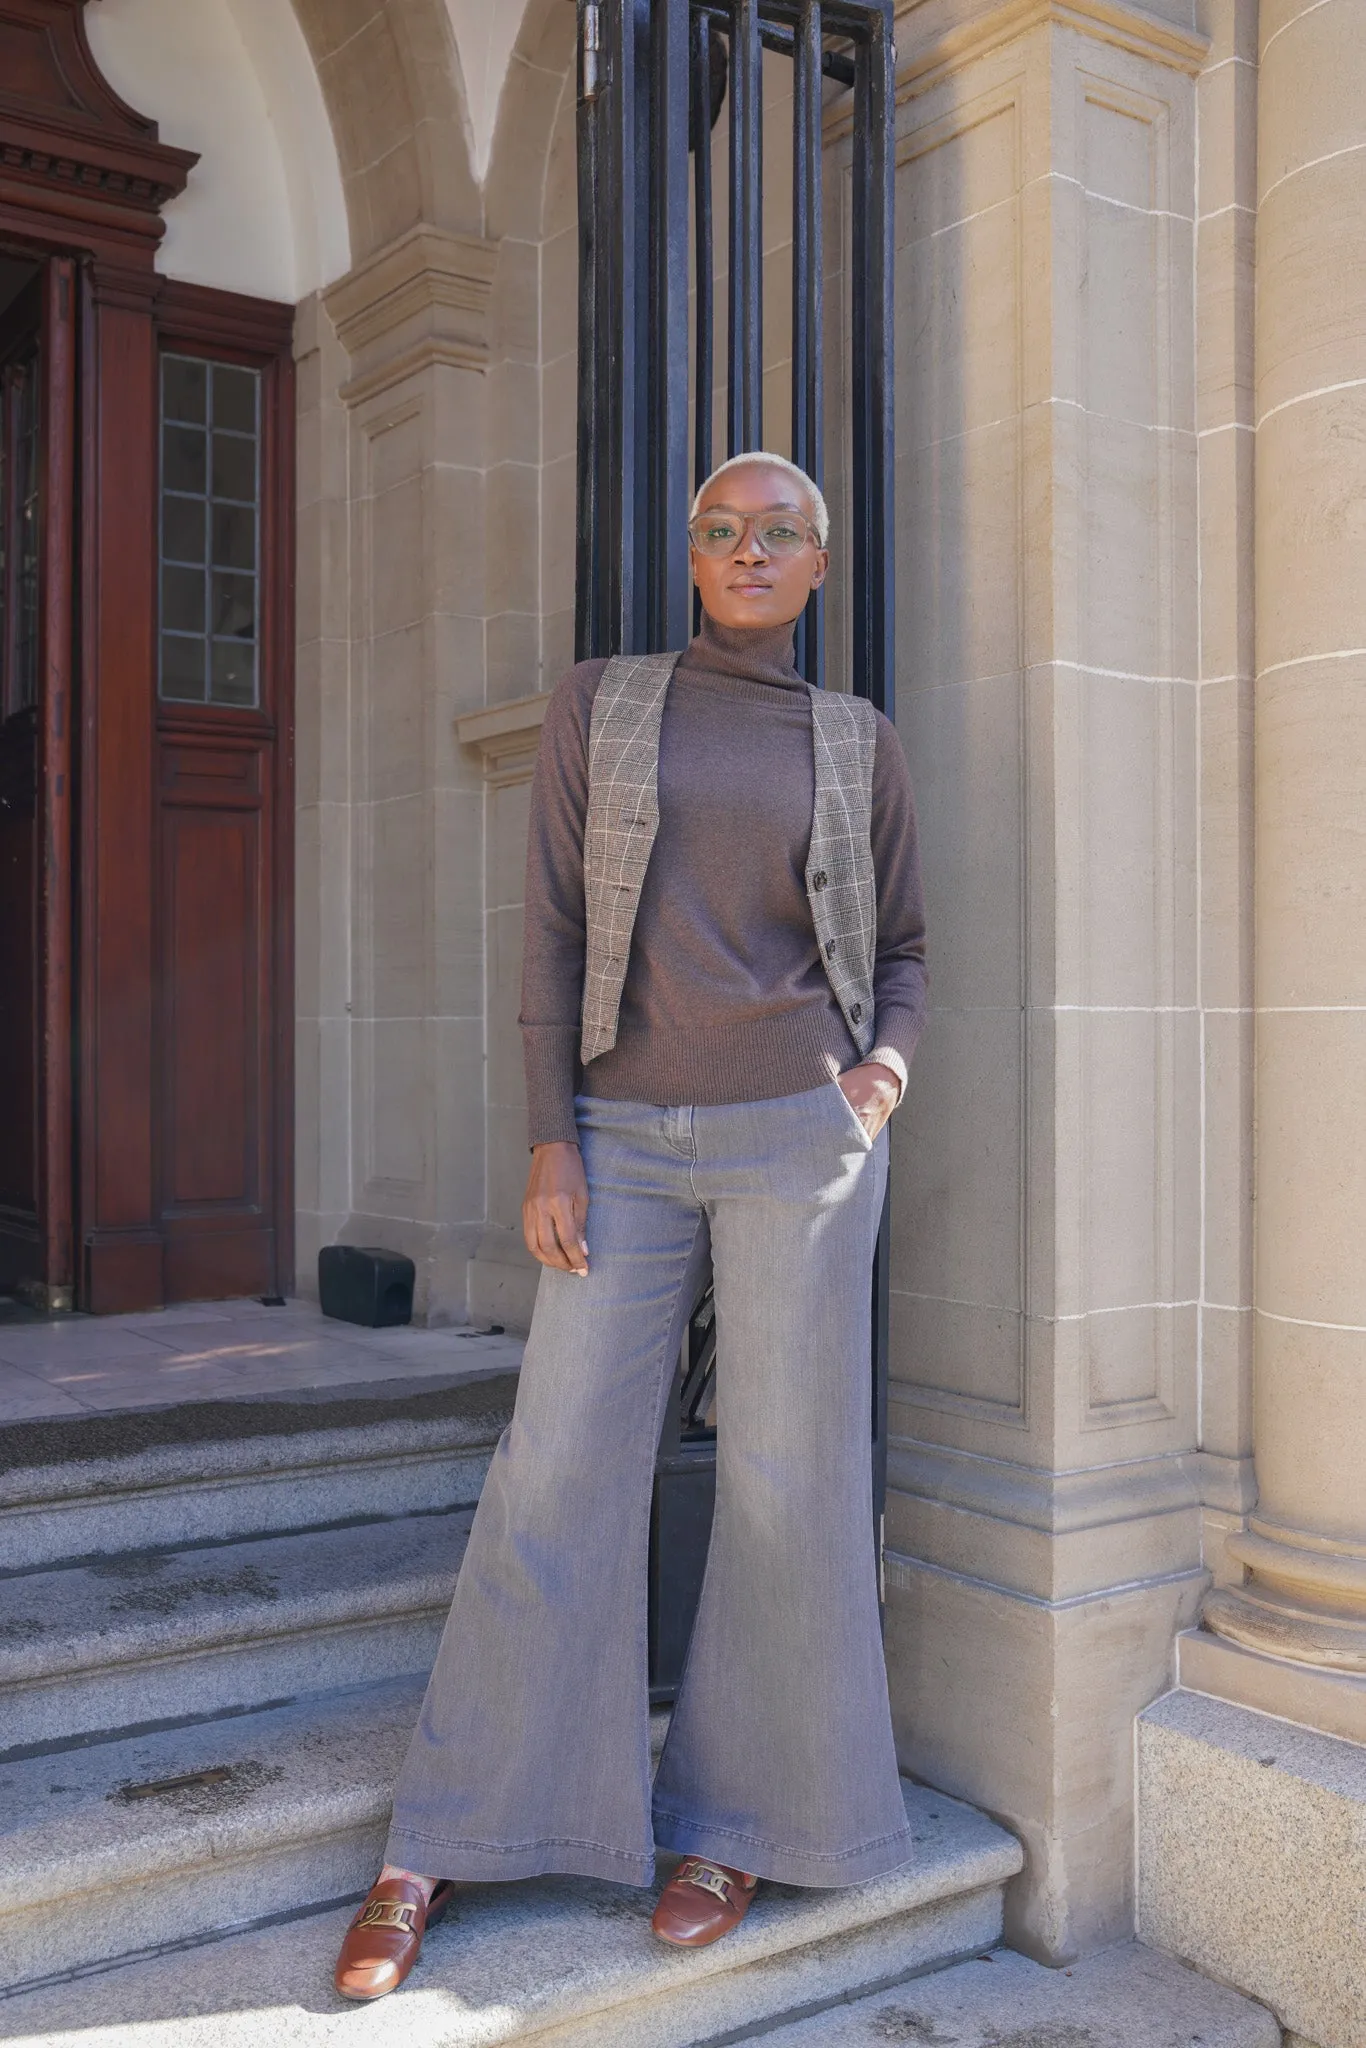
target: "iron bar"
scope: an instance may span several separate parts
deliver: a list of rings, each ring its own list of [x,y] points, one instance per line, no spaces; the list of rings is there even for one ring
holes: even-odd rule
[[[792,459],[821,485],[823,466],[823,250],[822,19],[821,0],[805,0],[794,47],[793,172]],[[823,680],[823,602],[821,592],[814,592],[795,630],[795,650],[798,669],[811,683]]]
[[[699,490],[712,469],[713,348],[714,342],[714,249],[712,203],[712,167],[710,110],[711,86],[711,17],[706,9],[693,12],[691,27],[692,103],[695,113],[694,139],[695,347],[694,491]]]
[[[688,639],[690,609],[687,559],[683,540],[688,508],[688,305],[687,188],[690,115],[690,0],[653,0],[649,59],[651,71],[650,198],[650,302],[647,346],[655,352],[660,374],[647,381],[649,500],[646,571],[648,586],[646,645],[653,651],[681,646]]]
[[[764,47],[792,58],[797,38],[794,29],[765,18],[760,23],[760,38]],[[855,81],[855,64],[853,58],[841,51],[823,50],[821,61],[823,73],[848,87]],[[694,0],[694,13],[728,23],[731,9],[720,0]]]
[[[894,57],[892,0],[878,0],[859,51],[854,113],[852,219],[852,435],[851,439],[852,687],[890,717],[894,716],[894,588],[893,349]],[[885,1196],[872,1274],[873,1372],[873,1491],[879,1562],[887,1467],[887,1390],[890,1308],[890,1189]]]
[[[585,658],[600,645],[604,590],[610,576],[601,529],[604,508],[601,495],[604,444],[607,436],[603,399],[606,382],[606,349],[597,314],[611,224],[601,213],[603,180],[602,124],[597,104],[601,83],[601,11],[597,0],[579,0],[579,65],[577,131],[577,186],[579,241],[578,302],[578,398],[577,417],[575,658]]]
[[[763,346],[762,323],[763,250],[762,178],[762,52],[760,42],[759,0],[732,0],[730,34],[731,155],[730,172],[729,281],[728,456],[763,446]]]
[[[651,435],[654,424],[650,379],[639,376],[637,367],[649,361],[651,300],[652,84],[652,0],[616,0],[623,12],[623,45],[628,54],[621,90],[623,164],[630,164],[630,196],[623,206],[623,248],[627,254],[622,310],[623,362],[621,375],[623,434],[619,513],[624,574],[613,650],[650,647]]]
[[[638,373],[649,347],[649,290],[650,0],[578,0],[580,46],[579,89],[580,377],[576,633],[577,658],[643,647],[648,627],[647,584],[650,414],[646,381]]]
[[[880,0],[870,11],[869,35],[858,51],[852,163],[852,297],[851,404],[852,685],[891,717],[893,713],[893,483],[891,452],[893,425],[892,327],[893,193],[894,163],[891,128],[893,101],[892,0]]]

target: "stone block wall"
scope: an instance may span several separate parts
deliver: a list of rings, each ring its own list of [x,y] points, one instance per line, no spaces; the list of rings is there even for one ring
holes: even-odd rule
[[[893,1141],[892,1441],[886,1535],[892,1699],[904,1763],[1004,1816],[1031,1852],[1009,1908],[1012,1939],[1055,1963],[1132,1927],[1133,1716],[1170,1682],[1173,1634],[1196,1616],[1204,1586],[1199,1418],[1204,1225],[1200,711],[1201,675],[1196,323],[1197,87],[1207,40],[1184,25],[1114,9],[1031,13],[931,0],[898,18],[898,713],[921,809],[932,945],[932,1016]]]

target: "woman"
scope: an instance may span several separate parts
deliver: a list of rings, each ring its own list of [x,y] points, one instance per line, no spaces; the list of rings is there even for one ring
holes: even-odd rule
[[[531,803],[522,1017],[532,1157],[522,1223],[542,1273],[512,1421],[492,1461],[422,1713],[398,1783],[384,1869],[345,1939],[335,1981],[348,1998],[375,1998],[402,1982],[454,1882],[569,1872],[651,1885],[657,1846],[683,1856],[651,1922],[664,1941],[702,1946],[738,1925],[763,1878],[806,1887],[856,1883],[901,1865],[910,1853],[886,1692],[872,1549],[868,1411],[870,1270],[887,1169],[886,1133],[925,1014],[924,929],[911,789],[895,729],[863,700],[809,690],[793,668],[793,623],[828,570],[826,506],[811,479],[780,458],[753,453],[724,464],[698,493],[689,527],[703,629],[683,655],[579,663],[548,703]],[[682,1684],[653,1788],[649,1770],[645,1568],[654,1457],[683,1332],[711,1256],[719,1361],[717,1499],[706,1574]]]

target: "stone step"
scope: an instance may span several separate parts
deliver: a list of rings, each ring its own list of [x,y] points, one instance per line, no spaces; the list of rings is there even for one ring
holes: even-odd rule
[[[334,1691],[277,1706],[32,1757],[0,1765],[0,1946],[7,1982],[49,1974],[147,1946],[362,1890],[371,1882],[392,1783],[420,1706],[425,1679],[412,1677]],[[193,1778],[207,1771],[215,1777],[129,1798],[128,1788]]]
[[[510,1417],[522,1347],[514,1338],[422,1332],[449,1342],[463,1368],[449,1378],[394,1380],[266,1398],[216,1400],[9,1425],[0,1441],[0,1559],[9,1570],[122,1551],[325,1524],[350,1516],[412,1512],[475,1498],[493,1448]]]
[[[394,1777],[419,1706],[421,1683],[394,1681],[199,1726],[32,1760],[0,1770],[0,1949],[9,1996],[0,2001],[0,2035],[10,2041],[208,2048],[340,2041],[469,2048],[530,2039],[560,2048],[678,2048],[848,1996],[990,1946],[1000,1937],[1003,1885],[1023,1861],[1016,1841],[970,1807],[906,1784],[916,1849],[906,1870],[861,1886],[817,1892],[767,1885],[736,1936],[697,1955],[664,1948],[648,1932],[653,1893],[568,1877],[470,1888],[428,1940],[417,1973],[398,1998],[348,2007],[333,1994],[329,1976],[342,1930],[378,1866]],[[129,1800],[124,1788],[208,1770],[225,1776]]]
[[[342,1685],[430,1671],[474,1511],[469,1497],[445,1510],[267,1537],[122,1553],[92,1562],[11,1574],[0,1580],[0,1763],[20,1752],[95,1733],[245,1708]]]
[[[888,2043],[951,2044],[957,2048],[1119,2048],[1281,2048],[1281,2029],[1268,2009],[1133,1941],[1087,1958],[1064,1971],[1046,1968],[1008,1950],[997,1950],[901,1986],[876,1991],[842,2007],[777,2024],[758,2036],[771,2048],[888,2048]]]

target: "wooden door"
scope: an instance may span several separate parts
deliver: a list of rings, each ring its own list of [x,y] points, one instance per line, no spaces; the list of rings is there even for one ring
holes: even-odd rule
[[[0,317],[0,1286],[19,1287],[44,1304],[70,1306],[72,1285],[70,751],[73,535],[72,514],[75,340],[74,270],[66,259],[43,262],[0,253],[0,296],[8,300]]]
[[[287,610],[292,545],[282,451],[289,439],[280,402],[289,385],[288,357],[213,343],[213,295],[202,294],[181,332],[164,323],[159,361],[159,458],[154,1079],[158,1208],[166,1301],[276,1292],[290,1280],[290,1061],[289,910],[292,882],[287,802],[291,726]]]

